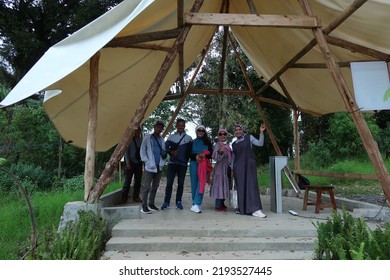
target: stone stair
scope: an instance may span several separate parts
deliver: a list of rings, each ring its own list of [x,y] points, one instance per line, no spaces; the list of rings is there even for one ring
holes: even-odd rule
[[[188,210],[182,211],[170,208],[169,212],[177,212],[178,216],[176,222],[168,219],[150,219],[155,216],[168,214],[166,210],[144,216],[139,220],[121,220],[113,229],[111,239],[107,242],[103,259],[203,259],[281,259],[285,260],[304,259],[312,259],[316,237],[316,230],[314,226],[309,229],[305,227],[299,227],[299,220],[294,221],[294,216],[289,224],[279,223],[265,219],[260,221],[254,217],[237,215],[233,213],[215,213],[215,210],[208,214],[214,216],[218,215],[224,217],[220,220],[208,216],[206,221],[202,218],[202,214],[194,214]],[[186,215],[191,215],[186,219]],[[260,222],[260,226],[255,224]],[[183,214],[186,211],[190,213]]]

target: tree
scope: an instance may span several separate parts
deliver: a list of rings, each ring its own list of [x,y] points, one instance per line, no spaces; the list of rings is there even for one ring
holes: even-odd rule
[[[0,41],[2,41],[0,48],[0,56],[2,59],[0,62],[0,77],[5,76],[9,80],[7,84],[12,87],[16,84],[50,47],[76,31],[122,1],[118,0],[60,0],[56,1],[50,0],[2,0],[0,3]],[[13,75],[5,75],[10,72]]]
[[[47,0],[0,0],[0,89],[1,99],[4,98],[10,87],[14,86],[40,58],[46,51],[50,47],[90,22],[120,2],[120,0],[61,0],[57,1]],[[17,163],[38,166],[42,168],[47,172],[47,176],[53,176],[57,174],[64,176],[73,176],[81,174],[84,169],[85,151],[62,141],[55,128],[48,118],[43,109],[41,96],[37,95],[29,99],[9,107],[0,110],[0,143],[4,144],[0,147],[0,151],[3,156],[9,159],[9,164]],[[96,171],[102,169],[107,159],[107,152],[97,154]],[[61,172],[56,172],[58,168],[62,168]]]

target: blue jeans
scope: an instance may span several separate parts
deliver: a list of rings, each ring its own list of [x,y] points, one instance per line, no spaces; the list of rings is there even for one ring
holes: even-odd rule
[[[183,191],[185,178],[187,170],[187,166],[180,165],[176,164],[168,164],[167,173],[167,184],[166,186],[164,202],[169,204],[171,199],[173,186],[174,179],[177,174],[177,178],[178,177],[177,181],[178,187],[177,185],[176,199],[175,203],[182,200]]]
[[[199,193],[200,184],[198,176],[198,163],[195,161],[190,161],[190,173],[191,183],[192,201],[192,205],[201,205],[202,203],[204,194]]]

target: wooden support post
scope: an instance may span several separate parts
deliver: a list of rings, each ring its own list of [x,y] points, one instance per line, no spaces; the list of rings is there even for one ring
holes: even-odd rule
[[[293,121],[294,139],[294,169],[296,170],[300,170],[300,147],[299,142],[300,144],[299,131],[299,127],[298,123],[299,113],[298,111],[294,109],[293,112]]]
[[[324,56],[325,61],[332,77],[337,87],[349,113],[350,113],[365,148],[377,174],[388,203],[390,198],[390,176],[384,163],[376,142],[373,137],[348,87],[338,65],[329,48],[324,34],[321,28],[312,28],[313,32],[319,46]],[[314,15],[307,0],[299,0],[305,14],[310,15]]]
[[[178,45],[185,40],[190,30],[191,26],[185,26],[181,31],[170,51],[167,55],[160,69],[148,90],[147,93],[141,101],[139,107],[136,111],[134,116],[130,122],[122,138],[117,145],[110,159],[107,163],[95,187],[90,191],[87,202],[92,203],[96,202],[108,184],[110,182],[118,164],[134,134],[135,131],[139,126],[151,102],[156,95],[165,77],[177,56]],[[199,12],[204,0],[196,0],[190,12]]]
[[[89,110],[88,133],[87,135],[86,154],[85,162],[84,181],[84,201],[87,201],[89,193],[92,188],[94,180],[95,166],[96,137],[97,120],[98,108],[98,95],[99,87],[98,83],[99,77],[98,78],[99,67],[100,51],[91,57],[90,62],[90,78],[89,95],[90,99]]]

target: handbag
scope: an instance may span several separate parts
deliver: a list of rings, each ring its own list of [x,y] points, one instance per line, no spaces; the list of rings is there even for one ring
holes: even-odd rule
[[[162,147],[159,142],[155,135],[153,133],[152,135],[155,139],[158,145],[160,150],[160,154],[163,159],[165,160],[167,157],[167,153],[166,151],[162,149]]]
[[[238,203],[237,190],[235,185],[235,181],[233,178],[232,183],[232,189],[230,191],[230,195],[229,199],[230,205],[232,208],[237,209],[238,207]]]
[[[186,135],[185,133],[181,138],[179,142],[178,143],[172,142],[169,144],[168,149],[172,151],[178,150],[179,148],[179,146],[181,142]]]

